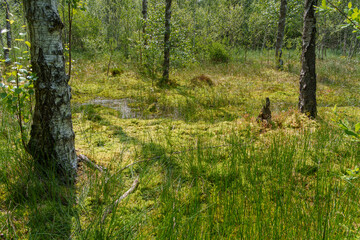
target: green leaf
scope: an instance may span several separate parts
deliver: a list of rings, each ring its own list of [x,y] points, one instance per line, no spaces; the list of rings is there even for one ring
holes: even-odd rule
[[[19,94],[23,92],[24,91],[20,88],[16,88],[14,92],[16,93],[14,94]]]
[[[5,99],[8,95],[7,93],[3,92],[4,93],[0,93],[0,97],[1,99]]]
[[[352,3],[350,1],[348,4],[348,8],[351,9],[352,7]]]
[[[360,128],[360,123],[357,123],[355,126],[355,132],[359,132]]]
[[[322,6],[325,10],[327,6],[326,4],[326,0],[322,0]]]
[[[360,136],[353,131],[351,130],[346,129],[345,132],[347,135],[357,137],[355,138],[359,138]]]
[[[31,47],[31,43],[29,41],[25,41],[25,44],[30,48]]]

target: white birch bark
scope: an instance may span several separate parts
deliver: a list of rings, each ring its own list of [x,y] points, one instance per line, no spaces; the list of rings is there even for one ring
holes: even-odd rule
[[[317,114],[316,89],[316,48],[316,24],[315,7],[317,4],[317,0],[305,0],[305,5],[304,20],[302,42],[302,55],[301,59],[302,63],[302,66],[300,74],[300,86],[299,107],[300,111],[305,114],[312,118],[315,118]]]
[[[72,127],[71,110],[70,106],[71,90],[68,84],[69,79],[65,72],[65,65],[61,35],[63,24],[58,13],[56,0],[23,0],[28,27],[30,35],[31,49],[31,59],[33,71],[38,78],[35,83],[36,102],[30,140],[28,144],[28,149],[30,153],[38,163],[46,169],[49,167],[55,168],[59,177],[66,181],[73,180],[76,174],[77,164],[77,159],[74,146],[74,133]]]

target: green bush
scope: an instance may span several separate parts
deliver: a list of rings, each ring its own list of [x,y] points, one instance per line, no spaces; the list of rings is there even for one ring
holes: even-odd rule
[[[220,43],[216,42],[211,45],[210,46],[208,52],[209,50],[209,54],[211,62],[218,63],[225,63],[229,62],[230,58],[229,54],[224,45]]]

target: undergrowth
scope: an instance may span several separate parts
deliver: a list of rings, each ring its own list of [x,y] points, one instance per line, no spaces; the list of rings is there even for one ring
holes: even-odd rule
[[[246,62],[197,66],[187,70],[176,71],[172,78],[178,84],[170,88],[158,88],[151,79],[144,79],[129,67],[120,75],[107,77],[106,72],[96,71],[107,63],[82,59],[75,66],[75,76],[71,83],[73,91],[73,120],[78,154],[84,154],[95,163],[105,168],[102,172],[80,161],[77,181],[74,187],[67,187],[58,183],[51,171],[45,176],[36,173],[30,157],[22,150],[18,126],[14,118],[1,105],[0,162],[0,233],[4,239],[292,239],[356,239],[360,237],[359,179],[350,175],[359,163],[359,143],[346,136],[331,119],[335,117],[331,109],[337,104],[339,114],[348,120],[350,125],[359,122],[359,70],[344,59],[329,58],[319,62],[319,115],[315,122],[297,112],[298,73],[289,71],[277,71],[263,58],[256,56]],[[272,121],[268,124],[256,123],[256,117],[266,96],[271,98]],[[115,105],[93,104],[92,99],[127,99]],[[141,181],[133,192],[117,204],[113,203],[128,190],[138,177]],[[207,76],[214,84],[192,84],[192,79],[202,75]],[[284,62],[296,70],[295,58]],[[132,111],[134,115],[123,115],[124,109]],[[112,213],[106,214],[110,207]],[[337,71],[331,70],[336,65]]]

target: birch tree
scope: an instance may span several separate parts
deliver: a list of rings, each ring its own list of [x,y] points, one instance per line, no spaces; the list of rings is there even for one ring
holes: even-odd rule
[[[24,7],[30,35],[31,49],[31,60],[33,71],[36,75],[35,88],[36,103],[35,107],[31,132],[30,140],[27,146],[29,152],[40,166],[46,169],[55,168],[58,176],[62,180],[66,182],[73,180],[76,174],[77,162],[74,145],[74,133],[72,127],[70,101],[71,95],[70,88],[68,84],[69,78],[65,72],[65,63],[63,53],[63,48],[61,38],[61,32],[64,26],[57,11],[57,0],[23,0]]]
[[[306,114],[310,117],[315,118],[317,114],[316,89],[316,67],[315,69],[316,61],[316,24],[315,7],[317,4],[317,0],[305,0],[305,8],[303,21],[304,23],[303,27],[302,44],[302,55],[301,59],[302,65],[300,75],[300,89],[299,104],[299,108],[301,112]]]

